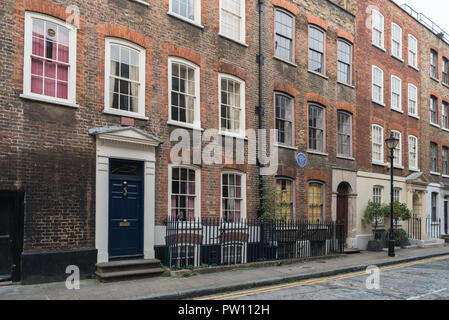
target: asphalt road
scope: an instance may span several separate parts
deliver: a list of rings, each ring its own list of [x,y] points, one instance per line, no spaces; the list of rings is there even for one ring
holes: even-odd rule
[[[449,261],[448,256],[423,260],[380,268],[378,273],[355,272],[326,278],[314,279],[246,290],[201,298],[197,300],[449,300]]]

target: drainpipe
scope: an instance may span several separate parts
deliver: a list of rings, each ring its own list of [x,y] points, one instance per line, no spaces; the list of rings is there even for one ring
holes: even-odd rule
[[[256,113],[258,117],[258,129],[263,129],[263,118],[264,114],[263,103],[263,67],[264,63],[263,48],[263,24],[264,0],[259,0],[257,6],[259,14],[259,53],[256,60],[259,66],[259,89],[258,106],[256,106]],[[257,156],[257,164],[259,168],[259,198],[260,207],[258,211],[258,216],[260,217],[262,213],[261,207],[262,203],[263,195],[263,180],[261,175],[260,170],[263,166],[260,162]],[[258,136],[258,147],[259,153],[261,148],[261,143]]]

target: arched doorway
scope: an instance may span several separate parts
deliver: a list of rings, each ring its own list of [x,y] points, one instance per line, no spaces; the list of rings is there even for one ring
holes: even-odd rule
[[[348,236],[348,228],[349,220],[348,222],[349,201],[348,201],[350,193],[351,193],[351,189],[350,185],[346,182],[341,182],[343,183],[340,183],[337,189],[337,221],[342,222],[344,222],[344,236],[346,240]]]

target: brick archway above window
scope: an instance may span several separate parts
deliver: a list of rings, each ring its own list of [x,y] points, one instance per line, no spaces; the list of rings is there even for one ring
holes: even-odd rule
[[[322,28],[323,30],[327,31],[328,27],[328,25],[325,21],[318,17],[308,14],[306,16],[309,24],[313,24],[318,26]]]
[[[413,128],[407,128],[407,133],[408,135],[412,135],[418,137],[420,136],[418,135],[420,135],[418,130]]]
[[[273,3],[274,6],[282,8],[290,12],[295,15],[298,15],[299,11],[299,9],[291,3],[285,0],[274,0]]]
[[[49,15],[60,19],[65,21],[73,13],[66,11],[66,7],[56,4],[46,0],[24,0],[24,6],[25,10],[33,11]]]
[[[279,82],[275,82],[274,85],[274,91],[278,91],[283,92],[288,94],[294,98],[296,98],[299,93],[299,91],[287,84]]]
[[[169,56],[174,56],[185,59],[194,63],[198,65],[199,67],[201,64],[201,56],[197,53],[185,48],[175,45],[169,45],[167,50]]]
[[[343,110],[348,112],[354,115],[355,113],[355,108],[351,105],[347,103],[343,102],[339,102],[337,105],[337,110]]]
[[[328,108],[329,106],[330,108],[330,104],[329,100],[315,93],[306,93],[306,102],[313,102],[318,103]]]
[[[337,36],[338,38],[342,38],[354,44],[354,36],[352,35],[348,32],[344,30],[340,29],[338,29],[337,32]]]
[[[216,68],[215,68],[217,72],[232,75],[239,78],[244,81],[246,81],[247,77],[247,72],[244,70],[238,67],[222,62],[217,62],[216,64]]]
[[[106,37],[114,37],[130,41],[140,46],[145,49],[149,48],[150,46],[149,40],[141,34],[136,31],[127,28],[122,26],[100,23],[97,30],[99,34],[103,35]]]
[[[393,130],[401,132],[401,133],[404,132],[404,127],[399,124],[395,123],[392,123],[391,126],[391,130]]]

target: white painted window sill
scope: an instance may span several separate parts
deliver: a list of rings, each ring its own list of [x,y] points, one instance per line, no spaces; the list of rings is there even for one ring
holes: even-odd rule
[[[429,77],[434,81],[438,83],[440,82],[440,80],[432,76]]]
[[[416,168],[409,168],[409,171],[414,172],[420,172],[420,169]]]
[[[437,176],[441,176],[441,174],[437,172],[430,171],[430,174],[433,175]]]
[[[398,57],[393,54],[391,56],[397,60],[403,63],[405,61],[400,57]]]
[[[273,58],[277,60],[285,63],[291,66],[296,67],[297,67],[297,63],[296,65],[294,62],[287,60],[281,58],[276,56],[273,56]]]
[[[325,75],[315,71],[308,69],[308,72],[315,75],[322,77],[324,79],[328,80],[329,78]]]
[[[444,83],[443,81],[440,83],[443,83],[441,84],[447,88],[449,88],[449,83]]]
[[[195,125],[187,123],[180,122],[171,120],[168,120],[167,123],[169,125],[191,129],[195,130],[204,131],[204,130],[199,123],[199,125]]]
[[[372,46],[384,52],[386,52],[386,49],[377,45],[378,44],[372,43]]]
[[[328,153],[324,152],[317,151],[311,150],[310,149],[306,151],[310,154],[313,154],[321,156],[323,156],[327,157],[328,155]]]
[[[385,107],[387,106],[383,103],[385,102],[381,102],[373,100],[372,100],[372,103],[376,104],[383,107]]]
[[[420,117],[416,115],[408,113],[408,116],[418,120],[420,120]]]
[[[381,166],[386,167],[387,165],[386,163],[382,162],[372,161],[372,165]]]
[[[403,170],[404,168],[404,166],[400,165],[394,165],[394,168],[397,169]]]
[[[248,140],[248,137],[245,137],[245,136],[241,134],[237,134],[229,132],[223,131],[219,131],[218,134],[222,136],[225,136],[234,138],[239,139]]]
[[[405,112],[403,110],[397,109],[393,107],[391,107],[391,110],[396,112],[399,113],[403,114]]]
[[[436,127],[436,128],[440,128],[441,127],[437,124],[430,122],[430,125]]]
[[[149,3],[143,0],[132,0],[130,1],[135,2],[146,6],[149,7],[150,5]]]
[[[446,132],[449,132],[449,128],[444,128],[443,126],[442,130]]]
[[[231,41],[245,47],[249,47],[248,46],[246,43],[239,40],[234,39],[220,33],[218,33],[219,36],[223,38]]]
[[[42,96],[31,94],[20,94],[19,97],[24,99],[31,100],[39,102],[52,104],[57,105],[74,108],[79,108],[79,105],[75,103],[70,102],[59,99],[55,99],[44,97],[46,96]]]
[[[168,15],[172,17],[180,20],[201,29],[204,29],[204,26],[201,24],[186,18],[182,16],[175,13],[169,11],[167,14]]]
[[[355,161],[355,158],[353,157],[341,155],[337,155],[337,158],[347,160]]]
[[[351,84],[345,83],[337,80],[337,83],[348,87],[354,89],[355,89],[355,86]]]
[[[449,178],[449,175],[443,174],[442,173],[442,177],[445,178]]]
[[[298,151],[298,148],[297,147],[281,144],[277,143],[273,145],[275,146],[275,147],[287,149],[291,150]]]
[[[143,120],[149,120],[149,118],[143,115],[136,113],[116,110],[110,109],[104,109],[103,112],[105,114],[118,116],[125,117],[133,118]]]
[[[409,67],[419,72],[420,71],[418,67],[408,64]]]

